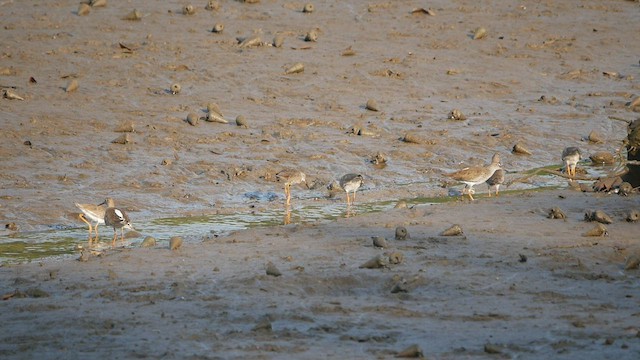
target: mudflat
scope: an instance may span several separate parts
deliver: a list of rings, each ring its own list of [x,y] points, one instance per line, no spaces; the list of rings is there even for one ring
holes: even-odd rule
[[[274,174],[286,168],[305,172],[309,186],[292,186],[292,206],[297,214],[292,224],[246,229],[186,242],[170,251],[168,237],[152,248],[118,247],[83,256],[84,261],[52,259],[0,266],[2,300],[0,355],[4,358],[392,358],[399,355],[433,358],[602,358],[635,359],[640,351],[640,304],[638,223],[624,221],[630,211],[640,208],[639,196],[577,192],[559,177],[556,190],[535,191],[548,177],[526,175],[527,170],[558,164],[563,148],[577,145],[585,156],[600,151],[619,153],[628,122],[638,117],[637,107],[628,106],[640,94],[637,31],[638,1],[475,1],[389,2],[313,1],[313,12],[303,12],[305,2],[243,1],[192,2],[194,14],[182,11],[187,2],[109,2],[103,7],[81,7],[75,2],[1,1],[0,71],[2,140],[0,144],[0,220],[22,232],[76,226],[78,243],[86,247],[86,236],[73,203],[97,203],[110,196],[140,225],[157,218],[284,209],[283,187]],[[411,198],[444,198],[463,188],[445,175],[463,167],[488,163],[495,152],[500,153],[510,189],[519,189],[488,198],[485,185],[476,185],[476,202],[463,199],[435,205],[411,205]],[[352,211],[335,221],[304,221],[304,207],[344,202],[344,192],[329,193],[326,186],[347,173],[363,173],[365,180]],[[584,220],[586,210],[602,210],[613,219],[604,236],[584,236],[598,225]],[[410,207],[366,214],[363,203],[404,200]],[[441,233],[457,223],[463,233],[445,237]],[[553,206],[562,209],[566,219],[549,219]],[[531,156],[511,153],[517,143],[531,151]],[[394,239],[398,226],[410,233],[406,240]],[[372,237],[384,238],[388,248],[374,248]],[[3,229],[4,242],[15,230]],[[211,114],[214,102],[222,114]],[[587,141],[594,132],[601,141]],[[102,229],[105,243],[111,231]]]

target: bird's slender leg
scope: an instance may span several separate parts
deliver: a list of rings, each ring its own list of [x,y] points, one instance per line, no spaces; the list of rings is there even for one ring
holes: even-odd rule
[[[95,234],[96,235],[95,240],[97,241],[99,240],[98,227],[99,224],[96,224],[94,228]]]
[[[354,191],[352,199],[352,203],[355,203],[356,197],[356,191]]]
[[[495,194],[497,198],[499,195],[499,184],[496,188]]]
[[[290,205],[290,201],[291,195],[290,190],[290,186],[289,184],[285,184],[285,189],[286,201],[286,205]]]
[[[350,193],[346,192],[347,206],[348,208],[350,205],[350,199],[349,194]]]
[[[474,191],[473,192],[472,187],[469,187],[468,191],[467,192],[469,196],[470,200],[474,201],[474,198],[473,198],[472,194]]]
[[[84,214],[80,214],[79,217],[79,218],[89,226],[89,231],[88,240],[90,244],[92,241],[92,236],[91,238],[93,228],[92,227],[91,223],[85,219]]]
[[[117,236],[117,232],[115,228],[114,229],[114,235],[112,243],[112,246],[115,247],[116,243]]]

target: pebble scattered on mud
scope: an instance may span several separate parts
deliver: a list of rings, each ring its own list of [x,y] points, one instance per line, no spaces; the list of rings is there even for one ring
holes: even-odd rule
[[[454,109],[449,113],[448,118],[452,120],[462,121],[467,119],[465,115],[459,110],[458,109]]]
[[[403,226],[397,226],[395,230],[395,239],[398,240],[405,240],[409,238],[410,238],[410,236],[408,230]],[[405,202],[405,206],[406,208],[406,204]]]
[[[473,32],[473,36],[471,37],[475,40],[478,40],[486,37],[487,35],[487,30],[483,27],[479,27]]]
[[[381,254],[372,258],[366,262],[359,266],[359,268],[373,269],[382,268],[388,265],[388,257],[385,256]]]
[[[189,113],[187,116],[186,120],[190,125],[195,126],[197,125],[199,120],[199,116],[197,114],[193,113]]]
[[[304,6],[302,11],[305,13],[312,13],[315,9],[314,10],[314,5],[310,3],[306,3]]]
[[[379,110],[378,104],[377,104],[376,100],[372,99],[368,99],[365,106],[366,109],[371,111],[378,112]]]
[[[554,207],[549,210],[548,215],[547,217],[550,219],[561,219],[566,220],[566,214],[558,207]]]
[[[583,236],[588,237],[599,237],[608,236],[608,231],[606,226],[601,223],[598,223],[595,227],[588,231],[583,234]]]
[[[463,233],[463,231],[460,225],[456,224],[455,224],[450,227],[442,232],[441,235],[444,236],[455,236],[462,235]]]
[[[520,143],[516,143],[513,147],[512,149],[512,153],[514,154],[521,155],[532,155],[532,153],[524,146]]]
[[[182,246],[183,242],[183,238],[179,236],[173,236],[175,237],[171,237],[169,241],[169,246],[170,250],[177,250]]]
[[[132,11],[127,14],[122,18],[123,20],[132,21],[138,21],[142,19],[142,14],[139,10],[135,9],[132,10]]]
[[[238,115],[236,118],[236,124],[238,127],[247,128],[248,128],[248,124],[246,119],[245,116],[241,115]]]
[[[80,3],[77,10],[77,15],[80,16],[85,16],[89,14],[91,10],[91,6],[89,4],[85,3]]]
[[[373,246],[379,248],[387,248],[388,246],[388,245],[385,238],[384,237],[376,236],[372,236],[372,238]]]
[[[592,211],[594,210],[588,210],[585,212],[584,219],[585,221],[590,222],[594,221],[597,222],[604,224],[611,224],[613,221],[611,217],[607,215],[604,211],[600,210]]]
[[[282,275],[281,271],[271,262],[268,262],[266,266],[266,274],[270,276],[278,277]]]
[[[399,352],[396,356],[398,358],[423,358],[424,356],[422,349],[417,345],[412,345],[408,347]]]
[[[144,248],[155,247],[157,243],[156,239],[155,238],[151,236],[146,236],[140,245],[140,247]]]
[[[122,145],[131,143],[131,138],[129,133],[124,133],[112,141],[112,143],[117,144],[122,144]]]
[[[79,87],[79,84],[77,80],[76,79],[72,79],[72,81],[71,79],[67,85],[66,84],[65,91],[68,93],[76,91]]]
[[[292,65],[285,70],[285,74],[294,74],[304,72],[304,70],[305,68],[303,63],[299,62]]]
[[[589,157],[593,164],[600,165],[610,165],[615,163],[615,159],[614,155],[609,152],[598,152],[594,153]]]

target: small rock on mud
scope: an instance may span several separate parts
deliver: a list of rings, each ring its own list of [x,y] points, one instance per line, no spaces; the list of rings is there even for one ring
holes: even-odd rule
[[[177,250],[182,246],[183,242],[183,241],[182,237],[178,236],[173,236],[175,237],[171,237],[169,241],[169,246],[170,250]]]
[[[390,253],[388,257],[390,265],[391,264],[392,264],[396,265],[402,263],[404,259],[404,257],[403,253],[395,251],[395,252]]]
[[[591,222],[592,221],[598,222],[604,224],[611,224],[613,221],[610,216],[607,215],[604,211],[600,210],[593,211],[588,209],[585,213],[584,217],[585,221]]]
[[[422,358],[424,357],[422,349],[417,345],[412,345],[397,353],[396,357],[399,358]]]
[[[621,196],[627,196],[631,194],[634,190],[632,185],[631,184],[627,182],[624,182],[620,184],[618,188],[618,194]]]
[[[593,164],[600,165],[610,165],[615,163],[615,159],[614,155],[609,152],[596,152],[589,157]]]
[[[310,3],[306,3],[304,6],[302,11],[305,13],[312,13],[314,10],[314,5]]]
[[[125,133],[123,134],[112,141],[112,143],[117,144],[127,144],[131,142],[130,136],[129,133]]]
[[[601,144],[599,143],[604,143],[604,137],[598,132],[594,130],[592,130],[589,134],[587,138],[588,141],[592,143]]]
[[[76,79],[72,79],[67,85],[64,90],[68,93],[75,91],[79,88],[79,84],[77,80]]]
[[[388,265],[388,258],[381,254],[376,256],[359,266],[359,268],[373,269],[380,268],[384,267]]]
[[[292,65],[285,70],[285,74],[292,74],[304,72],[304,64],[299,62]]]
[[[151,236],[147,236],[142,242],[140,246],[140,247],[144,248],[155,247],[157,243],[156,239],[155,238]]]
[[[399,200],[394,207],[396,209],[406,209],[408,206],[406,201],[402,200]]]
[[[454,120],[462,121],[467,119],[465,115],[459,110],[457,109],[453,109],[449,114],[448,118]]]
[[[199,120],[199,116],[195,113],[189,113],[187,116],[186,120],[190,125],[195,126],[197,125]]]
[[[478,27],[474,32],[472,38],[475,40],[481,39],[487,36],[487,30],[483,27]]]
[[[595,237],[608,236],[608,231],[606,227],[606,226],[601,223],[598,223],[595,227],[583,234],[583,236],[588,237]]]
[[[512,149],[512,153],[522,155],[532,155],[532,153],[520,143],[516,143],[513,147]]]
[[[269,262],[266,266],[266,274],[270,276],[278,277],[282,275],[281,271],[271,262]]]
[[[248,124],[246,118],[242,115],[238,115],[236,118],[236,124],[238,127],[247,128],[248,126]]]
[[[385,238],[384,237],[376,236],[372,236],[372,242],[374,247],[381,248],[387,248],[388,246],[388,245]]]
[[[445,230],[440,234],[443,236],[455,236],[462,235],[463,233],[463,231],[459,224],[454,224],[449,228]]]
[[[395,230],[395,239],[398,240],[405,240],[409,238],[410,238],[410,236],[407,229],[406,228],[402,226],[398,226]]]
[[[554,207],[549,210],[548,215],[547,217],[550,219],[561,219],[566,220],[566,216],[564,212],[558,207]]]
[[[371,111],[378,112],[379,110],[379,108],[377,102],[373,99],[369,99],[366,103],[365,107],[366,109]]]

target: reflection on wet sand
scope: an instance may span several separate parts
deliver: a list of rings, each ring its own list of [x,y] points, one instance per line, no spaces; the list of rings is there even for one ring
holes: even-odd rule
[[[291,211],[289,206],[287,206],[285,210],[285,214],[283,218],[283,224],[286,225],[290,224],[291,222]]]

